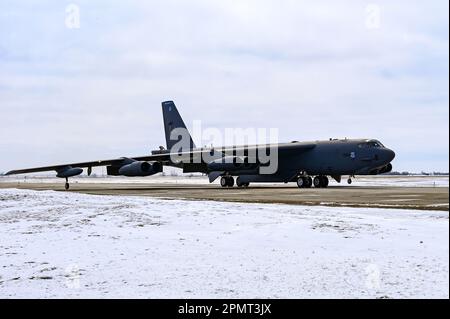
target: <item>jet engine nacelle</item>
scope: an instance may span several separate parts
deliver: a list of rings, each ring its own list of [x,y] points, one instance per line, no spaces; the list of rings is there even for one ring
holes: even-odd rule
[[[230,156],[226,156],[215,160],[207,164],[208,171],[224,171],[228,172],[244,170],[251,170],[257,168],[258,165],[255,163],[248,163],[248,158],[244,157]]]
[[[120,176],[121,175],[129,177],[140,177],[153,175],[157,173],[162,172],[162,164],[159,162],[150,162],[136,161],[121,167],[120,168],[118,172]]]
[[[65,168],[59,171],[58,171],[56,176],[59,178],[67,178],[79,175],[83,172],[83,169],[79,168],[73,168],[69,166]]]

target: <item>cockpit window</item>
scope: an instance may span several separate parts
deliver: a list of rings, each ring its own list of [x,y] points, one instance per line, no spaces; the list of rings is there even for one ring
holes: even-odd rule
[[[371,140],[364,143],[359,144],[358,147],[361,148],[379,148],[384,147],[382,143],[376,140]]]

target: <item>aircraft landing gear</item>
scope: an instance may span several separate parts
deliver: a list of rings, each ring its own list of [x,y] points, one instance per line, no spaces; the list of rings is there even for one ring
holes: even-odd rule
[[[347,181],[347,182],[349,185],[352,184],[352,177],[353,177],[355,176],[350,175]]]
[[[311,177],[309,176],[299,176],[296,182],[298,187],[301,188],[309,188],[311,187],[313,182]]]
[[[220,183],[222,187],[233,187],[234,185],[234,178],[231,176],[222,176]]]
[[[240,181],[240,177],[239,176],[236,180],[236,185],[240,188],[244,187],[248,187],[250,183],[249,182],[245,183],[243,183]]]
[[[319,188],[326,188],[328,186],[329,182],[329,180],[327,176],[323,176],[323,175],[321,176],[316,176],[313,181],[314,187]]]
[[[66,178],[65,189],[67,192],[70,188],[70,185],[68,179],[69,178]]]
[[[313,183],[313,181],[311,177],[309,176],[303,178],[305,178],[305,188],[311,188],[311,187]]]
[[[322,187],[324,188],[328,187],[329,183],[329,180],[327,176],[321,176],[322,180]]]
[[[303,177],[299,177],[296,182],[298,187],[301,188],[305,187],[304,186],[304,181]]]

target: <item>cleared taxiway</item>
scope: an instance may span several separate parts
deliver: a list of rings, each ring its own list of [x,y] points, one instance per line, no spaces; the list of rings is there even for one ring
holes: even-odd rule
[[[449,211],[449,187],[406,187],[384,186],[331,186],[325,189],[299,189],[291,184],[278,186],[254,185],[248,188],[222,188],[217,185],[200,185],[185,183],[172,184],[168,183],[93,183],[72,183],[70,192],[76,192],[88,194],[106,195],[148,196],[157,198],[199,200],[212,200],[234,202],[263,203],[276,203],[302,205],[314,205],[360,207],[376,207],[431,210],[440,210]],[[34,183],[0,182],[0,188],[12,188],[38,190],[48,190],[63,191],[63,183]]]

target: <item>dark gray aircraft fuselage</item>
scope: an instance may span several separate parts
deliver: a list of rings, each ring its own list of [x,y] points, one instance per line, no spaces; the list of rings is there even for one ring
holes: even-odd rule
[[[391,150],[383,146],[379,141],[371,139],[331,139],[331,140],[308,142],[295,142],[278,145],[279,159],[278,170],[276,174],[270,175],[257,175],[257,176],[237,174],[243,180],[250,182],[280,182],[293,181],[297,177],[295,173],[303,173],[306,175],[313,175],[332,176],[339,180],[341,175],[374,175],[387,172],[392,169],[390,162],[395,158],[395,153]],[[314,145],[316,146],[306,151],[296,153],[294,150],[301,145]]]
[[[242,166],[235,169],[221,169],[220,165],[208,170],[208,163],[203,162],[199,165],[170,163],[169,165],[184,168],[184,172],[197,172],[210,173],[214,171],[222,172],[221,175],[238,176],[241,182],[288,182],[295,181],[301,175],[333,176],[336,180],[340,181],[340,175],[374,175],[391,171],[392,167],[390,163],[395,158],[395,153],[377,140],[373,139],[332,139],[323,141],[301,142],[295,142],[269,145],[261,149],[266,152],[277,147],[278,157],[278,167],[276,173],[270,174],[260,174],[258,168],[247,169]],[[247,154],[249,149],[256,149],[262,146],[236,146],[214,149],[219,153],[224,153],[229,157],[237,156],[237,154]],[[211,153],[211,148],[205,149],[193,149],[194,153]]]

